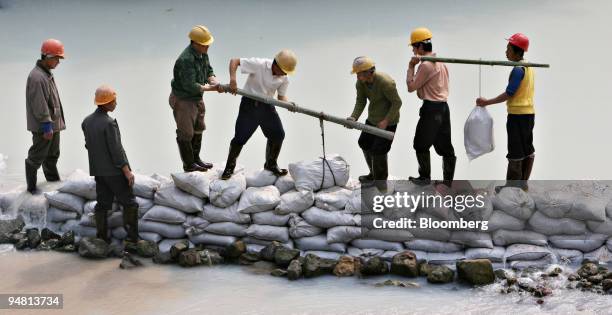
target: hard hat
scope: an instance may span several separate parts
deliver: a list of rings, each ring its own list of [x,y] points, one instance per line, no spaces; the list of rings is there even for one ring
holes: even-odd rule
[[[64,58],[64,46],[59,40],[53,39],[46,39],[42,44],[41,50],[41,54],[42,54],[49,57],[56,57]]]
[[[526,52],[528,49],[529,45],[529,41],[528,37],[521,33],[517,33],[505,40],[508,40],[510,44],[511,44],[520,48],[524,51]]]
[[[432,38],[432,34],[430,30],[426,28],[422,27],[420,27],[413,30],[410,37],[410,44],[412,45]]]
[[[193,27],[189,33],[189,38],[193,41],[201,45],[203,45],[207,46],[213,43],[214,39],[214,38],[208,29],[208,28],[202,25],[197,25]]]
[[[368,70],[375,66],[375,64],[373,60],[369,57],[365,56],[362,56],[355,58],[352,65],[352,69],[351,74],[353,74]]]
[[[297,63],[297,57],[293,51],[287,49],[283,49],[276,55],[274,59],[281,70],[287,74],[294,74]]]
[[[107,85],[102,85],[96,89],[94,103],[99,106],[100,105],[105,105],[115,100],[116,98],[116,94],[115,90],[111,87]]]

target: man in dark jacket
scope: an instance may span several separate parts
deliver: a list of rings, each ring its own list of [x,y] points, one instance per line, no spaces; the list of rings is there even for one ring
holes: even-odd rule
[[[114,198],[123,206],[123,215],[124,227],[127,232],[126,243],[138,243],[138,204],[135,199],[132,188],[134,183],[134,176],[132,172],[125,152],[121,142],[121,137],[117,121],[109,116],[107,112],[113,112],[117,106],[116,93],[111,87],[103,85],[96,90],[95,97],[95,103],[98,107],[95,112],[86,117],[82,124],[89,160],[90,175],[95,176],[96,185],[97,201],[95,208],[95,219],[97,230],[97,237],[110,243],[107,222],[107,217],[111,211]]]
[[[65,129],[65,125],[63,109],[53,75],[51,71],[56,68],[64,57],[64,46],[59,40],[49,39],[43,42],[41,49],[41,58],[28,76],[26,88],[26,106],[27,128],[32,134],[33,145],[29,149],[25,165],[27,189],[30,193],[36,193],[37,171],[42,166],[45,177],[49,182],[61,180],[57,169],[57,163],[60,153],[60,131]]]

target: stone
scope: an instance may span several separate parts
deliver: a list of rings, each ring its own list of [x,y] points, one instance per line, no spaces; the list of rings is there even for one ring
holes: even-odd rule
[[[270,274],[275,277],[286,277],[288,273],[286,270],[281,269],[277,268],[278,269],[274,269]]]
[[[517,278],[513,276],[506,278],[506,282],[508,286],[512,286],[518,283],[518,278]]]
[[[25,227],[25,223],[22,216],[20,215],[15,218],[16,219],[0,220],[0,235],[6,234],[8,235],[16,233],[21,232],[24,227]]]
[[[18,232],[9,235],[9,243],[16,244],[20,242],[25,240],[27,243],[27,236],[25,232]]]
[[[239,264],[242,265],[251,265],[255,263],[260,260],[260,258],[259,254],[255,253],[243,253],[239,258]]]
[[[583,278],[587,278],[591,276],[596,275],[598,272],[598,267],[595,263],[587,262],[581,266],[577,272],[578,275]]]
[[[159,251],[159,249],[157,243],[151,241],[145,240],[139,240],[136,244],[136,254],[141,257],[147,258],[151,258],[155,256]]]
[[[383,282],[377,283],[374,285],[378,287],[385,286],[392,286],[408,288],[419,288],[420,286],[418,283],[406,281],[392,280],[390,279]]]
[[[274,261],[277,265],[281,267],[285,267],[289,265],[290,262],[300,256],[300,251],[296,249],[292,249],[285,247],[279,247],[275,252],[274,257]]]
[[[313,254],[309,254],[305,256],[303,267],[303,273],[306,278],[310,278],[315,277],[326,274],[331,274],[336,264],[335,260],[321,258]]]
[[[115,243],[111,243],[109,246],[109,250],[108,257],[123,258],[124,256],[124,248],[125,250],[123,243],[119,242]]]
[[[474,260],[465,260],[457,261],[456,264],[458,278],[472,285],[485,285],[493,283],[495,280],[495,274],[492,267],[490,260],[486,259],[476,259]]]
[[[612,279],[612,272],[607,272],[606,274],[605,272],[604,279]]]
[[[194,249],[190,249],[188,250],[180,253],[178,257],[178,262],[180,266],[185,267],[191,267],[199,265],[202,263],[201,258],[201,257],[198,251]]]
[[[548,287],[542,286],[537,286],[533,292],[532,295],[539,298],[547,296],[552,295],[552,289]]]
[[[77,250],[75,245],[74,244],[71,244],[67,245],[63,245],[65,246],[55,248],[56,251],[61,252],[68,253],[72,252],[76,252]]]
[[[522,277],[517,279],[517,283],[520,289],[522,289],[529,292],[533,292],[536,288],[536,283],[533,279],[525,277]]]
[[[602,282],[603,280],[603,275],[599,274],[596,275],[588,277],[588,281],[594,284],[598,284]]]
[[[47,228],[43,228],[43,229],[41,232],[41,241],[46,241],[52,239],[58,239],[58,240],[62,237],[59,235]]]
[[[580,278],[581,277],[576,274],[570,274],[567,279],[570,281],[576,281],[580,279]]]
[[[508,272],[506,270],[502,269],[497,269],[493,271],[497,279],[504,280],[506,280],[509,276]]]
[[[403,276],[410,277],[417,277],[419,274],[418,262],[414,253],[410,251],[404,251],[393,256],[391,264],[391,273]]]
[[[366,276],[370,276],[383,275],[388,273],[389,269],[386,262],[379,257],[372,257],[366,261],[362,264],[360,270],[360,274]]]
[[[445,266],[434,266],[431,271],[428,275],[427,278],[428,282],[435,284],[440,284],[449,283],[453,281],[454,277],[454,271],[449,268]]]
[[[176,243],[172,245],[169,252],[171,259],[176,260],[177,260],[180,254],[181,253],[188,250],[189,249],[189,245],[188,241],[184,240]]]
[[[125,253],[123,257],[119,267],[122,269],[130,269],[138,267],[140,267],[143,265],[142,262],[135,258],[129,253]]]
[[[59,246],[63,246],[70,245],[75,243],[75,235],[74,231],[67,231],[69,232],[65,232],[60,238],[58,244]]]
[[[295,259],[290,262],[290,263],[287,269],[287,276],[289,280],[295,280],[299,279],[302,275],[302,264],[299,259]]]
[[[558,277],[563,271],[560,267],[556,267],[551,270],[550,269],[547,275],[551,277]]]
[[[24,250],[29,247],[29,240],[26,238],[22,238],[24,239],[19,239],[14,245],[14,246],[16,250]]]
[[[274,262],[275,253],[278,248],[283,246],[278,242],[274,241],[272,243],[264,247],[260,252],[260,257],[262,260]]]
[[[602,287],[603,291],[607,292],[608,291],[612,290],[612,279],[606,279],[602,281]]]
[[[38,247],[37,250],[45,251],[52,250],[57,248],[59,243],[59,239],[50,239],[46,241],[41,241],[41,242]]]
[[[246,245],[243,241],[239,240],[227,246],[224,257],[231,260],[238,259],[242,254],[246,253]]]
[[[348,277],[353,276],[356,272],[356,262],[355,264],[356,259],[354,257],[350,256],[341,256],[333,271],[333,274],[339,277]]]
[[[98,238],[90,237],[83,237],[80,241],[78,247],[78,252],[81,257],[87,258],[98,259],[107,257],[109,250],[108,244],[103,240]]]
[[[152,261],[157,264],[169,264],[174,262],[177,260],[172,257],[170,252],[159,252],[153,257]]]
[[[424,260],[420,260],[418,266],[419,276],[423,277],[427,277],[431,271],[432,267],[429,263]]]
[[[40,243],[41,241],[41,237],[38,229],[36,228],[31,228],[26,230],[26,234],[28,241],[28,246],[32,249],[36,249]]]
[[[201,263],[204,265],[209,266],[217,265],[223,263],[224,261],[223,257],[217,252],[213,250],[208,249],[204,249],[206,250],[199,251]]]

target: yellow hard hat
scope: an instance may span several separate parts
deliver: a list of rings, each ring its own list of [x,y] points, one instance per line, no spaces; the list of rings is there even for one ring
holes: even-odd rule
[[[352,65],[352,69],[351,74],[353,74],[368,70],[374,67],[375,65],[374,61],[369,57],[365,56],[360,56],[356,58],[355,58]]]
[[[432,34],[430,30],[424,27],[421,27],[414,29],[411,34],[410,40],[410,44],[412,45],[432,38]]]
[[[189,33],[189,38],[193,41],[201,45],[205,45],[207,46],[213,43],[214,39],[214,38],[208,29],[208,28],[202,25],[197,25],[193,27]]]
[[[281,70],[287,74],[294,74],[297,63],[297,57],[293,51],[287,49],[283,49],[276,55],[274,59]]]
[[[94,103],[99,106],[107,104],[115,100],[116,98],[116,94],[115,90],[111,87],[107,85],[102,85],[96,89]]]

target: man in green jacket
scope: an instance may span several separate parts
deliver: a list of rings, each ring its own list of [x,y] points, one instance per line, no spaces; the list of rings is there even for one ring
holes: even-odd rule
[[[358,120],[365,108],[367,102],[369,99],[368,114],[365,124],[392,132],[396,131],[400,115],[399,111],[402,104],[396,88],[395,81],[387,74],[376,71],[374,60],[366,56],[361,56],[354,59],[352,73],[357,75],[356,89],[357,91],[356,102],[352,115],[346,119],[353,121]],[[358,143],[363,151],[370,173],[359,177],[360,182],[381,181],[386,181],[388,176],[387,154],[390,150],[393,140],[388,140],[362,131]],[[386,190],[382,182],[377,182],[378,186]]]
[[[197,25],[189,32],[190,45],[185,48],[175,63],[173,71],[174,76],[171,83],[172,91],[169,98],[169,103],[172,109],[177,128],[177,141],[184,171],[188,172],[195,171],[206,171],[214,165],[202,161],[199,155],[202,143],[202,134],[205,129],[205,105],[202,98],[204,91],[217,91],[218,82],[210,63],[207,52],[214,39],[210,32],[205,26]]]

